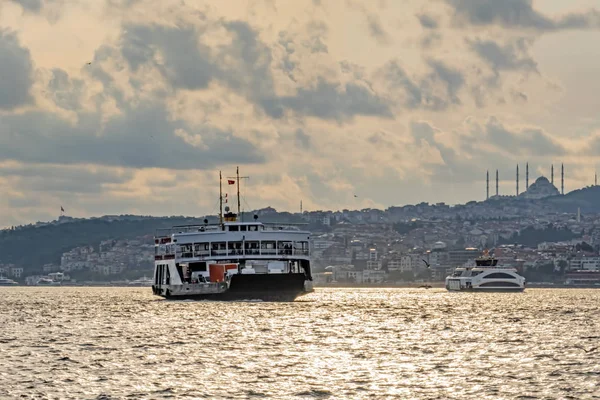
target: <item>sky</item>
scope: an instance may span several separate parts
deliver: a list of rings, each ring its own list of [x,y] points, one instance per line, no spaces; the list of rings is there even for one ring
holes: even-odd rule
[[[600,0],[374,0],[366,3],[356,0],[223,0],[215,3],[184,0],[5,0],[0,2],[0,227],[55,219],[63,206],[68,216],[83,217],[118,214],[199,216],[218,213],[219,171],[228,178],[240,167],[243,209],[270,207],[293,212],[304,210],[381,208],[422,202],[455,204],[485,199],[485,173],[500,170],[500,194],[515,194],[515,165],[521,166],[521,191],[525,186],[525,163],[529,162],[530,184],[540,175],[548,176],[554,163],[556,185],[561,163],[565,164],[565,192],[593,184],[600,148]],[[229,201],[235,203],[235,188],[223,182]]]

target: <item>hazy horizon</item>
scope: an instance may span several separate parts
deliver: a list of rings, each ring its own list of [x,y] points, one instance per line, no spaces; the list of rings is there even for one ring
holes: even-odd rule
[[[424,202],[456,204],[485,199],[485,173],[490,170],[490,194],[495,193],[495,169],[500,171],[500,195],[515,193],[515,167],[519,163],[521,192],[525,189],[525,162],[529,162],[529,183],[542,175],[550,178],[550,165],[554,164],[555,184],[560,190],[560,164],[565,164],[565,193],[593,184],[600,141],[600,82],[597,78],[600,61],[600,1],[456,0],[376,2],[304,0],[292,3],[273,0],[227,1],[201,8],[179,1],[137,0],[7,0],[0,7],[0,227],[55,219],[62,205],[70,216],[86,217],[110,214],[166,215],[202,215],[218,213],[218,173],[230,178],[239,164],[241,175],[251,177],[242,183],[246,209],[298,210],[301,199],[305,210],[379,208]],[[224,189],[235,202],[235,188],[224,179]]]

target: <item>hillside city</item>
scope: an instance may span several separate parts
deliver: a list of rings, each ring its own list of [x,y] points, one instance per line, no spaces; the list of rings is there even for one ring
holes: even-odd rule
[[[306,228],[312,232],[311,245],[315,285],[368,284],[384,285],[442,281],[455,267],[474,264],[474,260],[485,249],[491,249],[501,265],[515,266],[530,282],[542,282],[554,284],[600,284],[600,213],[563,212],[527,200],[556,196],[558,191],[546,178],[539,178],[526,192],[522,203],[506,202],[504,196],[494,196],[486,201],[454,206],[424,203],[401,207],[391,207],[385,210],[370,209],[333,211],[306,211],[294,214],[279,213],[271,207],[255,211],[260,219],[278,220],[293,218],[306,224]],[[92,284],[100,282],[125,283],[146,276],[152,276],[154,252],[153,231],[146,235],[123,239],[111,239],[72,248],[62,253],[59,261],[28,267],[11,263],[0,263],[0,276],[7,276],[27,285],[35,285],[41,282],[82,283]],[[49,223],[37,223],[37,227],[53,224],[77,224],[79,219],[64,217]],[[110,220],[119,220],[119,216],[110,216]]]

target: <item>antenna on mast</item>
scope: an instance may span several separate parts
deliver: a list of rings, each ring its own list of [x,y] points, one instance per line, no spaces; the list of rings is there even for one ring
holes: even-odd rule
[[[243,215],[241,212],[241,208],[240,187],[240,179],[249,179],[249,177],[247,176],[240,177],[239,174],[239,165],[236,169],[236,177],[227,177],[230,179],[235,179],[237,184],[237,198],[238,216],[243,223]]]
[[[219,173],[219,188],[220,192],[219,199],[220,204],[219,221],[220,225],[224,224],[223,223],[223,206],[222,187],[222,174],[220,170]]]

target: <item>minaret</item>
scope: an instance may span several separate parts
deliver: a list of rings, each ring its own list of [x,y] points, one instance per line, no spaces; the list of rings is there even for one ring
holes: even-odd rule
[[[561,194],[564,195],[564,164],[561,163]]]
[[[500,195],[499,194],[499,189],[498,191],[499,186],[498,171],[497,169],[496,172],[496,196]]]
[[[529,186],[529,174],[528,161],[526,164],[526,190],[528,190]]]
[[[520,195],[519,194],[519,167],[517,163],[516,170],[516,196]]]
[[[489,198],[489,171],[490,170],[486,171],[486,200],[490,199]]]
[[[551,165],[551,181],[552,185],[554,182],[553,177],[554,179],[554,174],[553,165]]]

